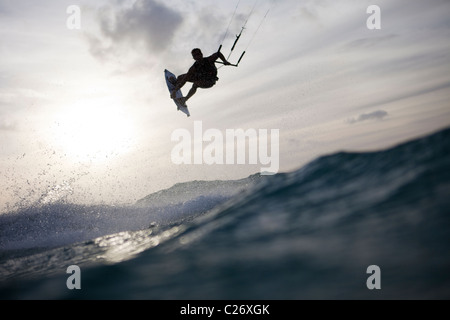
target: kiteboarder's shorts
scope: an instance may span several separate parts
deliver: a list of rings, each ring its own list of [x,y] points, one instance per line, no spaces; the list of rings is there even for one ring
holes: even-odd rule
[[[205,88],[210,88],[214,86],[219,78],[215,77],[210,79],[205,79],[201,77],[198,77],[189,73],[181,75],[177,77],[177,83],[181,83],[183,84],[186,82],[190,82],[194,83],[197,87],[207,89]]]
[[[213,87],[216,83],[218,79],[217,77],[214,79],[204,80],[200,80],[194,81],[194,85],[195,84],[199,87],[204,89]]]

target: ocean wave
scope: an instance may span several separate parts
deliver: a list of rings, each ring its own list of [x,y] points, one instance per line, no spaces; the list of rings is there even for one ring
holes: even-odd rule
[[[450,281],[446,274],[449,266],[450,220],[450,128],[431,135],[384,150],[364,153],[342,152],[324,156],[295,171],[268,176],[255,175],[236,181],[196,181],[179,184],[148,196],[130,206],[83,206],[64,203],[53,203],[26,208],[0,217],[0,275],[10,278],[26,273],[50,273],[72,263],[89,266],[90,292],[84,292],[86,298],[167,298],[224,299],[371,298],[374,294],[365,286],[367,266],[380,265],[388,288],[376,297],[387,298],[448,298]],[[117,292],[106,291],[100,276],[112,264],[118,264],[126,271],[127,277],[117,276],[114,280]],[[51,297],[66,297],[70,293],[57,291]]]

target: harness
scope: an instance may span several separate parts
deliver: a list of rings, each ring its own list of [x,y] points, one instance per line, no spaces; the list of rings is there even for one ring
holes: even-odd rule
[[[198,82],[200,85],[200,87],[205,87],[205,88],[213,86],[216,82],[218,80],[217,75],[218,72],[215,64],[206,58],[203,59],[194,63],[195,77],[195,82]]]

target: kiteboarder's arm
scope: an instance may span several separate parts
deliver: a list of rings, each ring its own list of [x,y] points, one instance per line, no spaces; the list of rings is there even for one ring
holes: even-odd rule
[[[214,62],[218,59],[220,58],[223,61],[224,65],[230,65],[230,64],[225,58],[221,52],[220,51],[213,54],[209,57],[207,58],[209,59],[213,62]]]

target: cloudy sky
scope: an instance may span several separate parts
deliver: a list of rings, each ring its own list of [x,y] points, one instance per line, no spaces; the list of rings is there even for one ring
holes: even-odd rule
[[[9,210],[17,204],[28,204],[50,195],[68,196],[69,201],[91,203],[132,203],[150,193],[183,181],[243,178],[260,170],[261,164],[174,165],[171,154],[177,142],[171,140],[173,133],[181,129],[194,133],[194,124],[201,120],[202,130],[216,129],[224,133],[230,129],[279,129],[279,172],[293,171],[318,156],[342,150],[353,151],[376,150],[450,126],[450,2],[446,0],[339,0],[235,0],[164,0],[65,1],[0,0],[0,212]],[[178,75],[185,72],[193,62],[190,51],[199,46],[206,56],[216,51],[221,43],[227,56],[237,34],[247,20],[246,27],[230,60],[235,63],[242,51],[247,51],[239,67],[219,68],[219,82],[213,89],[198,90],[188,103],[192,115],[189,119],[176,109],[169,97],[163,74],[165,68]],[[367,8],[375,3],[380,9],[380,29],[369,29]],[[73,6],[79,7],[79,20],[74,12],[67,9]],[[80,28],[72,28],[77,21]]]

